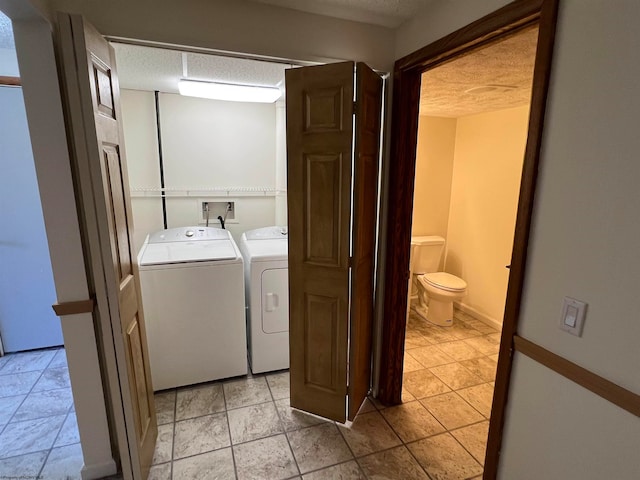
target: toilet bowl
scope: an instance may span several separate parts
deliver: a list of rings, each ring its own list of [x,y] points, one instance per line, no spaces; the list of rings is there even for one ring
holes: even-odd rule
[[[465,281],[455,276],[445,272],[432,273],[422,274],[417,276],[418,292],[419,301],[415,312],[429,322],[439,326],[451,326],[453,322],[453,302],[462,298],[466,295],[467,285]]]

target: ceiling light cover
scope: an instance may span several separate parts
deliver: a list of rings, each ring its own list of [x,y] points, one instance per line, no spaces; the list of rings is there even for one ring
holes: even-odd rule
[[[281,95],[280,89],[271,87],[265,87],[197,81],[182,79],[179,83],[179,91],[181,95],[220,100],[242,102],[269,103],[275,102]]]

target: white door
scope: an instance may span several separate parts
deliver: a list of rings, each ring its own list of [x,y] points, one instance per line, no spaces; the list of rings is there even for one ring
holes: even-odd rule
[[[56,301],[56,296],[43,217],[21,87],[0,87],[0,338],[5,352],[14,352],[63,345],[63,339],[60,321],[51,308]]]

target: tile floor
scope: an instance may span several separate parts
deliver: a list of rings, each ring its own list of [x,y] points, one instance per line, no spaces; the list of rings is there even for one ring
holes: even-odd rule
[[[289,379],[287,371],[165,391],[156,395],[159,435],[150,480],[228,479],[303,480],[340,479],[464,480],[481,478],[491,404],[499,338],[496,330],[460,313],[452,328],[429,326],[412,316],[408,326],[405,359],[405,387],[402,405],[386,408],[374,400],[366,402],[354,423],[345,425],[337,424],[291,408],[289,402]]]
[[[465,480],[481,478],[500,334],[492,328],[457,311],[455,323],[451,328],[431,326],[411,315],[407,327],[403,405],[387,407],[368,399],[354,423],[342,425],[292,409],[289,403],[289,377],[286,371],[169,390],[156,394],[159,433],[149,480],[233,479],[302,480],[339,479]],[[0,477],[38,475],[45,480],[79,478],[82,459],[70,392],[64,350],[33,352],[0,358]]]
[[[67,480],[79,479],[83,462],[64,349],[59,348],[12,354],[0,358],[0,478],[39,478],[45,480]]]

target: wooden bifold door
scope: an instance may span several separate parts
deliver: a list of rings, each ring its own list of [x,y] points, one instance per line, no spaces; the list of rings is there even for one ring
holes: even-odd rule
[[[363,63],[344,62],[335,64],[291,69],[286,72],[288,223],[289,229],[290,351],[291,402],[293,407],[342,422],[354,418],[370,388],[377,197],[382,91],[382,78]]]

